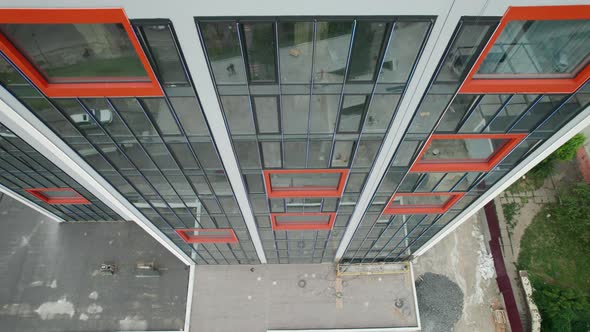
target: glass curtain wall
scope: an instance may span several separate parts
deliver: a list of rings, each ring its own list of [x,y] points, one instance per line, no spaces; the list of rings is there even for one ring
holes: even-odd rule
[[[567,95],[551,94],[541,95],[519,94],[500,95],[496,94],[456,94],[459,87],[497,25],[497,20],[486,18],[463,18],[459,24],[433,79],[410,124],[371,203],[344,254],[344,263],[367,263],[385,261],[400,261],[409,259],[415,251],[436,235],[445,226],[512,169],[537,147],[590,104],[590,88],[588,84],[575,93]],[[411,172],[410,167],[415,164],[424,145],[432,134],[466,134],[470,135],[487,134],[523,134],[524,139],[489,172]],[[444,214],[415,214],[403,215],[382,213],[394,193],[426,193],[466,193],[463,197]],[[459,139],[453,145],[464,144],[457,151],[474,149]],[[436,154],[445,154],[445,149],[437,149]],[[440,155],[440,158],[451,158],[454,156]]]
[[[332,262],[346,226],[402,97],[434,21],[431,17],[335,18],[249,18],[231,19],[197,18],[196,23],[207,57],[225,119],[256,218],[267,258],[270,263],[311,263]],[[323,178],[322,169],[350,169],[342,197],[316,197],[268,198],[263,177],[264,170],[314,170],[297,176],[300,183],[324,183],[310,179]],[[338,213],[332,230],[273,230],[270,213]]]
[[[165,97],[151,98],[132,97],[124,98],[47,98],[11,65],[6,58],[1,60],[0,82],[6,87],[155,225],[199,264],[254,264],[259,262],[244,221],[221,162],[184,63],[172,26],[167,20],[132,21],[138,38],[165,92]],[[233,229],[238,242],[187,244],[176,230],[192,228]]]

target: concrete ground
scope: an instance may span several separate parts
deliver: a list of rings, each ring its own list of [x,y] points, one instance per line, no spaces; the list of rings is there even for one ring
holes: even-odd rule
[[[416,278],[425,273],[430,272],[444,275],[460,286],[464,294],[464,302],[462,316],[455,326],[454,332],[477,332],[496,331],[492,314],[492,306],[502,302],[501,297],[495,279],[495,273],[490,273],[491,256],[487,254],[485,235],[486,230],[482,224],[479,212],[460,226],[453,232],[415,261],[414,272]],[[423,326],[427,326],[426,317],[421,317]]]
[[[317,264],[313,265],[268,265],[246,266],[196,266],[191,321],[191,332],[264,332],[268,329],[311,329],[334,328],[390,327],[401,327],[416,326],[415,298],[412,285],[413,280],[409,272],[386,275],[336,277],[334,265]]]
[[[0,201],[0,331],[14,332],[97,331],[180,330],[184,325],[188,277],[188,271],[182,263],[134,223],[128,222],[93,223],[66,223],[60,224],[4,195]],[[160,277],[137,277],[136,264],[154,262],[161,272]],[[118,269],[114,275],[104,275],[99,272],[100,263],[114,263]]]

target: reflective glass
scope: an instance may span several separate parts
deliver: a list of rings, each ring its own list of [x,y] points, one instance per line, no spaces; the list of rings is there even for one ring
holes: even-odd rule
[[[334,145],[334,149],[333,153],[331,167],[347,167],[350,163],[350,159],[351,159],[355,141],[336,141]]]
[[[462,133],[476,133],[481,132],[500,109],[502,105],[507,99],[509,95],[485,95],[469,116],[469,118],[464,122],[459,131]]]
[[[245,83],[246,77],[235,23],[229,22],[202,22],[200,26],[210,64],[217,84],[238,83]]]
[[[159,76],[164,83],[170,85],[185,85],[189,83],[183,67],[175,44],[169,26],[163,25],[146,25],[141,28],[144,33],[154,58]]]
[[[494,139],[486,138],[484,139],[437,139],[433,140],[422,157],[423,162],[445,162],[445,160],[449,162],[487,162],[493,156],[509,141],[505,139]]]
[[[313,22],[281,22],[279,25],[279,49],[281,76],[281,81],[285,83],[308,83],[311,79],[311,75],[313,48]]]
[[[366,106],[367,96],[362,96],[348,95],[344,97],[342,107],[340,114],[340,119],[338,125],[338,132],[360,132],[360,126]]]
[[[286,215],[288,216],[282,215],[276,215],[275,218],[276,222],[282,224],[288,224],[292,223],[299,224],[328,224],[330,219],[330,215]]]
[[[145,82],[150,80],[122,24],[114,23],[110,24],[0,24],[0,30],[46,79],[49,83],[79,83],[102,82]]]
[[[281,167],[282,163],[280,142],[261,142],[262,152],[264,163],[264,167],[274,168]]]
[[[250,82],[276,81],[275,54],[275,43],[274,24],[270,23],[243,23],[242,26],[247,57],[247,64]]]
[[[254,134],[255,132],[254,125],[247,96],[220,96],[224,112],[232,135],[241,134]]]
[[[590,20],[547,20],[533,21],[515,20],[507,23],[473,78],[479,79],[502,78],[568,78],[575,77],[580,70],[584,68],[590,59]]]
[[[356,27],[354,40],[350,63],[348,80],[355,81],[373,81],[375,78],[379,57],[383,44],[385,34],[388,24],[383,22],[358,22]]]
[[[308,129],[309,109],[309,96],[305,95],[282,95],[282,112],[283,130],[285,134],[306,134]]]
[[[312,106],[310,124],[310,132],[315,133],[333,133],[335,126],[339,103],[339,96],[335,95],[314,95],[312,98]]]
[[[337,188],[340,181],[341,173],[272,173],[270,179],[273,190],[301,190],[316,189],[333,190]]]
[[[314,81],[317,83],[342,83],[344,78],[351,37],[352,25],[352,21],[336,21],[332,22],[317,22],[317,29],[316,45],[314,58]]]
[[[276,133],[280,132],[279,123],[278,101],[278,97],[265,97],[257,96],[253,98],[253,107],[255,112],[256,118],[257,123],[258,133]]]
[[[371,101],[366,119],[363,128],[363,132],[370,133],[385,133],[388,127],[400,99],[400,95],[393,94],[391,95],[374,95]]]
[[[442,206],[450,199],[449,196],[428,195],[421,195],[419,196],[396,196],[389,206],[389,207],[394,208],[398,206],[402,206],[423,207],[438,207]]]

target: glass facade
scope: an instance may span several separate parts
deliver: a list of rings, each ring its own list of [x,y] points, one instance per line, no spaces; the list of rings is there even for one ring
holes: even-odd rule
[[[385,18],[282,18],[196,19],[227,125],[256,218],[268,263],[311,263],[332,262],[344,231],[392,120],[434,21],[431,17]],[[293,218],[299,227],[275,227],[289,223],[286,218]],[[288,170],[294,172],[274,174],[273,170]],[[305,227],[313,220],[316,227]],[[334,226],[329,222],[334,214]]]
[[[416,251],[486,191],[532,151],[590,104],[590,90],[588,84],[573,94],[545,94],[541,95],[521,94],[463,94],[456,92],[497,25],[497,20],[464,18],[460,23],[429,87],[392,159],[388,169],[344,254],[343,261],[347,263],[364,263],[407,260]],[[490,169],[469,169],[473,163],[489,161],[491,156],[515,141]],[[455,170],[453,165],[463,165],[464,171]],[[431,165],[441,165],[437,169]]]
[[[6,58],[2,59],[0,81],[32,111],[129,201],[180,248],[200,264],[250,264],[259,262],[240,210],[237,204],[188,75],[171,26],[167,21],[144,23],[140,21],[133,23],[136,33],[158,76],[165,91],[165,96],[160,98],[48,98],[27,81]],[[238,241],[230,243],[211,242],[195,244],[189,243],[176,231],[193,228],[216,229],[232,229]]]
[[[414,72],[436,18],[428,16],[335,17],[195,17],[196,31],[223,116],[223,122],[212,125],[225,125],[233,150],[218,151],[171,22],[163,19],[97,24],[70,23],[0,24],[0,33],[16,50],[8,53],[0,38],[0,83],[19,100],[197,264],[260,264],[251,236],[257,231],[268,263],[332,263],[347,228],[359,220],[350,220],[379,154],[395,149],[388,167],[344,252],[343,263],[364,263],[406,260],[538,147],[590,104],[590,85],[584,85],[574,92],[497,92],[463,91],[468,80],[483,81],[524,75],[530,79],[571,78],[588,69],[588,20],[509,20],[486,17],[465,17],[460,20],[432,78],[420,78]],[[119,220],[119,216],[10,131],[0,126],[0,182],[66,220]],[[396,114],[411,80],[431,79],[417,108],[406,111],[412,116],[397,147],[382,147],[392,124],[407,120],[406,114]],[[63,95],[53,95],[17,62],[21,56],[51,85],[155,84],[147,94],[118,87],[87,94],[75,89]],[[235,157],[248,199],[237,201],[222,160]],[[249,202],[257,229],[247,229],[242,210]]]
[[[14,133],[0,123],[0,184],[29,200],[68,222],[95,221],[120,221],[125,220],[59,168]]]

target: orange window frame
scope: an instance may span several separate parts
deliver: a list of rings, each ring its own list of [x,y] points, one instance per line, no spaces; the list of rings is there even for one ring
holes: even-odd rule
[[[504,79],[474,79],[474,76],[507,24],[511,21],[520,20],[534,20],[538,21],[549,20],[563,20],[590,19],[590,5],[563,5],[559,6],[544,6],[510,7],[508,9],[502,18],[499,25],[464,81],[459,90],[460,93],[475,93],[480,94],[503,93],[573,93],[587,81],[590,77],[590,65],[586,65],[574,78],[542,78],[536,79],[532,78],[520,79],[516,78]]]
[[[26,192],[46,203],[52,205],[62,205],[85,204],[91,204],[91,202],[84,197],[75,190],[71,188],[30,188],[25,190]],[[53,198],[44,194],[46,192],[70,192],[73,194],[69,197],[63,197]]]
[[[228,228],[221,229],[209,228],[210,229],[202,228],[188,228],[186,229],[175,229],[176,233],[183,239],[183,241],[189,244],[200,243],[237,243],[238,239],[233,230]],[[186,233],[190,232],[194,232],[197,231],[200,233],[227,232],[227,236],[220,237],[218,236],[207,236],[206,234],[192,235]]]
[[[274,230],[331,230],[334,224],[336,217],[336,212],[306,212],[304,213],[270,213],[271,218],[272,228]],[[277,221],[277,217],[282,217],[280,216],[288,217],[305,216],[303,217],[316,216],[329,216],[328,223],[322,223],[314,224],[309,222],[305,222],[297,223],[298,222],[281,223]]]
[[[349,169],[300,169],[296,170],[267,170],[263,171],[267,196],[269,198],[294,198],[317,197],[341,197],[344,190],[345,183],[349,173]],[[339,182],[337,187],[333,189],[328,189],[324,187],[315,187],[311,186],[307,187],[300,187],[296,189],[288,190],[290,189],[273,189],[271,182],[271,174],[311,174],[313,173],[318,174],[326,174],[339,173],[340,177]]]
[[[382,214],[392,215],[393,214],[438,214],[445,213],[466,194],[462,192],[428,192],[426,193],[397,193],[393,195],[387,204]],[[418,196],[426,197],[441,196],[446,196],[450,198],[440,206],[420,205],[400,205],[391,207],[396,197],[416,197]]]
[[[163,96],[163,92],[156,76],[150,65],[148,60],[142,49],[126,15],[122,8],[97,9],[73,9],[47,8],[45,9],[0,9],[0,23],[7,24],[121,24],[124,28],[134,49],[150,80],[149,82],[103,82],[81,83],[49,83],[37,69],[4,35],[0,33],[0,49],[47,97],[120,97],[143,96]]]
[[[410,169],[410,172],[469,172],[473,171],[480,172],[487,172],[491,170],[525,138],[528,134],[432,134],[420,152],[415,162]],[[425,162],[421,160],[431,144],[434,140],[473,139],[507,139],[508,141],[500,148],[485,162],[467,162],[464,160],[453,162],[452,159],[441,160],[440,162],[435,161]]]

